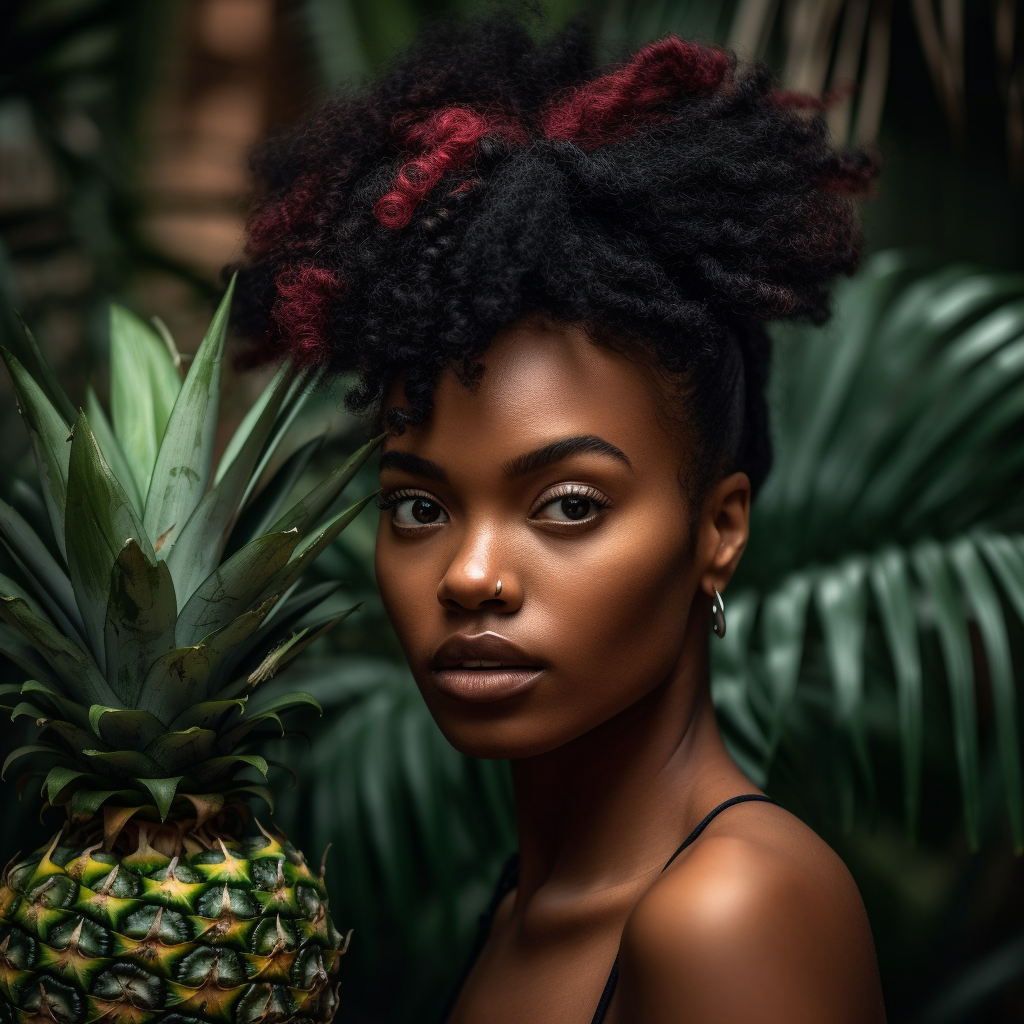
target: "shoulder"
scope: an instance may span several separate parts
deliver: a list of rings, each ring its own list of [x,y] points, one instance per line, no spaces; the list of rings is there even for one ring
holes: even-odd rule
[[[728,809],[685,851],[634,908],[623,935],[620,964],[620,1009],[629,1009],[624,1019],[690,1021],[800,1024],[804,1021],[868,1024],[884,1021],[874,948],[864,908],[854,881],[837,855],[798,819],[774,805],[750,803]]]

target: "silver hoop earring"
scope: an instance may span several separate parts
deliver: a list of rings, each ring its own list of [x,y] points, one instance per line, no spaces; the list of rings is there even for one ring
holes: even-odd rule
[[[718,590],[714,588],[714,593],[715,597],[712,603],[712,607],[713,621],[712,626],[713,630],[720,640],[725,637],[726,629],[726,623],[724,603],[722,596]]]
[[[498,579],[496,585],[495,594],[494,596],[496,597],[500,595],[502,590],[502,583],[500,579]]]

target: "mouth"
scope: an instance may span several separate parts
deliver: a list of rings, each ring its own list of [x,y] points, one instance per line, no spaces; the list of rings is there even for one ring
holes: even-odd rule
[[[502,700],[522,692],[532,686],[544,672],[545,666],[537,659],[523,651],[502,635],[487,631],[477,635],[457,634],[449,637],[436,651],[431,661],[432,676],[437,687],[441,692],[455,699],[473,702],[492,702]]]

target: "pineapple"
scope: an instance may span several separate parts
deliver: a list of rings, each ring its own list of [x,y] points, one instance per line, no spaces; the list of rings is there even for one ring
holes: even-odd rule
[[[303,693],[275,694],[266,680],[346,615],[317,611],[334,587],[324,584],[298,590],[303,572],[373,497],[341,509],[338,495],[381,439],[373,440],[285,512],[281,509],[317,444],[300,447],[261,488],[260,483],[289,423],[316,382],[313,372],[282,367],[233,435],[214,473],[213,452],[221,361],[231,293],[230,287],[183,382],[173,342],[121,308],[111,310],[111,419],[91,392],[84,411],[75,412],[27,335],[25,364],[2,352],[31,438],[53,536],[49,546],[15,509],[0,502],[0,535],[20,572],[19,582],[0,575],[0,649],[30,680],[0,686],[0,698],[14,717],[35,719],[40,740],[9,753],[3,769],[26,757],[21,786],[38,777],[46,807],[66,809],[65,825],[46,848],[8,865],[0,882],[0,1021],[198,1024],[204,1022],[330,1021],[336,1005],[338,964],[347,944],[329,917],[323,867],[316,874],[284,836],[249,822],[248,800],[272,800],[257,742],[268,727],[281,730],[281,712],[318,702]]]

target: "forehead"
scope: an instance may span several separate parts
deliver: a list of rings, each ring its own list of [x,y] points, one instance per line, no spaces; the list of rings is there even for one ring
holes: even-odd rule
[[[666,451],[675,451],[679,441],[667,432],[660,404],[666,400],[641,363],[617,351],[595,343],[581,328],[537,319],[526,321],[498,334],[481,359],[485,371],[477,384],[467,388],[450,369],[443,374],[434,393],[434,409],[428,422],[387,440],[386,448],[410,451],[447,463],[464,456],[498,463],[564,436],[596,435],[623,449],[632,462],[647,455],[665,460]],[[387,397],[386,406],[404,403],[400,385],[395,385]]]

